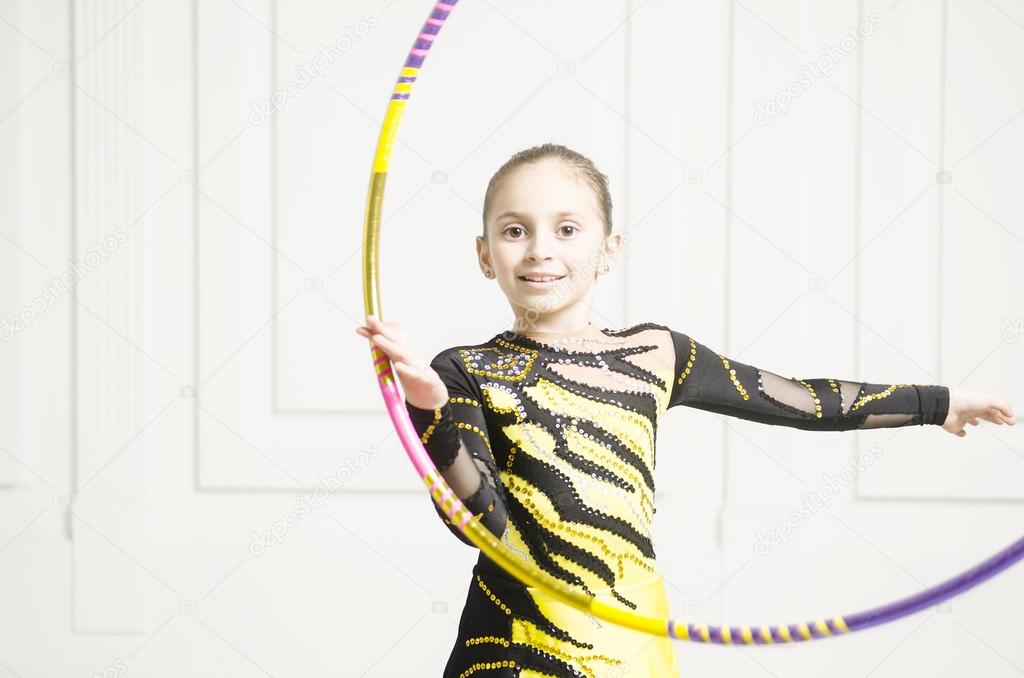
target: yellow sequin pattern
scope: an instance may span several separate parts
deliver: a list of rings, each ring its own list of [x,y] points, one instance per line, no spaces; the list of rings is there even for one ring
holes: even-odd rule
[[[542,346],[499,338],[491,345],[460,350],[458,354],[467,372],[478,378],[501,484],[511,507],[502,540],[523,559],[585,589],[604,602],[657,615],[668,615],[664,583],[655,566],[653,543],[655,443],[657,420],[666,411],[675,374],[674,365],[666,364],[647,370],[616,362],[606,355],[603,360],[549,351]],[[504,639],[513,647],[528,648],[536,661],[571,667],[576,673],[550,673],[533,665],[519,665],[519,676],[580,675],[595,678],[612,675],[676,675],[673,642],[611,625],[547,597],[531,587],[524,587],[541,620],[519,613],[478,575],[475,583],[495,613],[510,618],[510,637],[479,633],[464,642],[475,649],[499,646]],[[588,366],[604,379],[602,387],[563,375],[561,365]],[[637,358],[653,347],[634,340]],[[474,663],[472,672],[485,670]]]

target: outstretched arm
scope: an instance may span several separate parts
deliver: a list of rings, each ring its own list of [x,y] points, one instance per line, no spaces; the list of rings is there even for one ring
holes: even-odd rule
[[[944,425],[950,410],[950,390],[944,385],[910,384],[882,384],[822,377],[801,379],[783,377],[770,371],[729,359],[685,334],[670,330],[676,353],[675,370],[669,406],[684,405],[768,424],[786,426],[808,430],[831,431],[930,424]]]

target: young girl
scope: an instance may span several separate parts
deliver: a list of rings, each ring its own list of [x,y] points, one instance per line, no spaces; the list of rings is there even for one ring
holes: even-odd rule
[[[966,423],[1014,423],[1011,406],[997,397],[935,385],[866,383],[829,378],[791,379],[724,357],[688,335],[651,321],[620,330],[600,329],[591,322],[591,303],[598,278],[621,247],[622,235],[612,232],[611,202],[606,179],[587,158],[563,146],[547,144],[515,154],[488,182],[483,209],[483,234],[477,237],[478,260],[484,276],[497,282],[515,314],[514,328],[484,342],[445,349],[426,366],[415,354],[398,324],[370,318],[357,331],[387,353],[402,385],[409,414],[430,456],[456,494],[491,532],[531,564],[604,600],[656,617],[669,616],[663,580],[656,569],[652,535],[656,430],[667,408],[683,405],[769,424],[822,431],[932,424],[962,437]],[[443,676],[464,678],[480,671],[489,676],[677,676],[673,641],[607,624],[520,583],[480,553],[453,648]],[[469,541],[445,518],[450,530],[469,545]]]

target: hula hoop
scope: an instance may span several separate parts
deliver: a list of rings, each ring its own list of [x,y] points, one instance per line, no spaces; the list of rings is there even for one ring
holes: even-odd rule
[[[819,618],[794,624],[747,626],[717,626],[651,617],[610,605],[568,585],[536,567],[525,563],[480,523],[480,515],[473,516],[444,480],[428,455],[410,420],[387,354],[374,346],[371,340],[371,355],[386,408],[409,458],[437,505],[470,541],[497,564],[522,583],[605,621],[653,635],[705,643],[756,645],[795,642],[826,638],[861,630],[892,621],[937,604],[977,585],[1024,558],[1024,537],[984,561],[956,576],[928,589],[886,605],[849,615]],[[381,216],[387,176],[398,127],[414,85],[426,57],[458,0],[435,4],[418,35],[401,71],[391,97],[379,135],[371,173],[365,216],[363,274],[364,310],[380,319],[379,254]]]

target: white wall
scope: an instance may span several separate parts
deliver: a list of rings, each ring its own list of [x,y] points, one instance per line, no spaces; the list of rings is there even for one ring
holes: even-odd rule
[[[452,646],[474,555],[437,520],[384,415],[360,336],[362,209],[378,125],[398,69],[430,5],[414,2],[23,2],[0,0],[0,321],[0,579],[0,675],[437,676]],[[1024,240],[1016,198],[1024,175],[1024,9],[986,2],[699,3],[467,2],[454,12],[426,65],[401,128],[388,187],[382,248],[384,315],[404,325],[423,355],[488,338],[511,322],[505,299],[478,274],[473,247],[485,181],[508,154],[543,141],[561,141],[591,156],[611,178],[617,227],[630,236],[629,253],[603,285],[593,317],[608,328],[652,320],[680,329],[733,358],[791,376],[946,385],[998,393],[1023,410],[1024,305],[1019,269]],[[983,425],[959,440],[936,427],[825,434],[769,427],[692,410],[672,410],[659,431],[658,551],[676,615],[712,623],[778,623],[859,611],[930,586],[980,561],[1020,536],[1024,482],[1021,430]],[[732,649],[679,644],[685,675],[1016,675],[1024,663],[1009,604],[1024,591],[1020,567],[934,610],[852,637],[785,648]],[[329,44],[342,51],[300,90],[285,86]],[[297,504],[313,508],[277,542],[258,548],[256,537],[296,514]],[[788,521],[800,523],[783,545],[759,553],[757,537]],[[862,451],[879,457],[851,481],[839,478],[844,466]],[[873,34],[844,47],[843,37],[874,14]],[[788,92],[787,111],[776,114],[758,106]],[[830,75],[800,76],[819,57]],[[813,494],[827,505],[798,515]],[[278,110],[257,112],[277,92]]]

